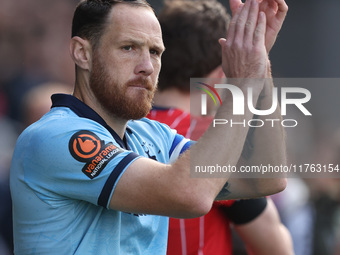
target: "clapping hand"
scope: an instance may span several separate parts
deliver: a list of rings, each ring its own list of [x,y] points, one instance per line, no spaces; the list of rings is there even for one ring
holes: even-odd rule
[[[287,13],[288,7],[284,0],[257,0],[259,3],[259,11],[265,13],[266,19],[266,25],[265,44],[268,54],[275,42],[279,32],[281,28]],[[245,4],[240,0],[229,0],[231,10],[233,17],[239,8]]]

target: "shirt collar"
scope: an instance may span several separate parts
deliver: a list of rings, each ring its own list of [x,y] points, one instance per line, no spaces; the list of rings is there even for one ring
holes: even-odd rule
[[[80,117],[86,118],[94,121],[100,124],[106,128],[111,134],[116,141],[122,148],[130,150],[126,140],[126,136],[125,134],[122,140],[115,131],[108,125],[107,124],[101,116],[91,108],[83,102],[77,98],[71,95],[63,94],[54,94],[51,96],[52,102],[52,107],[50,108],[59,107],[67,107]],[[128,126],[126,130],[126,131],[130,133],[132,133],[132,131]]]

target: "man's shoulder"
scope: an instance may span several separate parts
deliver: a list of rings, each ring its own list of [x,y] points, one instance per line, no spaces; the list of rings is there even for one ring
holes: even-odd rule
[[[97,123],[91,120],[86,118],[82,118],[78,116],[68,108],[59,107],[57,108],[53,108],[39,120],[28,127],[23,131],[18,140],[18,144],[22,141],[26,144],[39,144],[50,143],[53,138],[54,142],[60,141],[61,142],[66,139],[68,139],[76,132],[80,130],[88,130],[93,132],[107,133],[104,127]]]
[[[144,118],[139,120],[131,121],[128,124],[128,131],[127,133],[131,139],[130,140],[142,145],[143,149],[146,146],[151,148],[146,148],[146,151],[153,148],[158,154],[158,151],[169,152],[172,145],[177,136],[177,132],[171,129],[166,125],[153,120],[148,119]]]
[[[150,118],[142,118],[142,119],[130,121],[128,122],[128,126],[129,128],[137,131],[138,132],[146,131],[149,132],[156,134],[158,133],[156,132],[162,132],[162,133],[166,132],[167,133],[172,133],[176,131],[172,130],[171,129],[168,125],[159,122],[159,121],[148,119]]]

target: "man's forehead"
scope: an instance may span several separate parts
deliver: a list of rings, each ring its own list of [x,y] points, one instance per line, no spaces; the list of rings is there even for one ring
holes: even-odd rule
[[[154,30],[156,33],[161,31],[159,22],[157,18],[152,10],[146,7],[138,6],[132,6],[125,4],[117,4],[112,10],[110,14],[109,21],[111,26],[139,29],[137,30],[143,31],[143,29],[148,30]]]
[[[108,22],[109,22],[107,28],[109,33],[117,39],[122,40],[128,40],[133,39],[138,40],[149,39],[153,40],[159,44],[163,44],[162,38],[162,34],[159,22],[152,10],[146,7],[132,6],[127,5],[123,4],[117,4],[112,10]]]

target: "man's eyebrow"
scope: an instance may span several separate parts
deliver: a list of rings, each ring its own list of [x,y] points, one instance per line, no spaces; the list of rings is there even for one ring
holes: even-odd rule
[[[135,38],[125,38],[119,41],[121,42],[119,43],[124,44],[132,44],[140,46],[146,45],[144,44],[146,43],[141,40],[139,40]]]
[[[142,40],[139,40],[135,38],[125,38],[120,41],[120,44],[131,44],[139,46],[143,46],[147,43]],[[162,44],[158,43],[153,43],[151,47],[151,48],[156,50],[162,52],[166,49],[165,48]]]
[[[161,53],[165,51],[165,47],[164,46],[154,45],[152,48]]]

